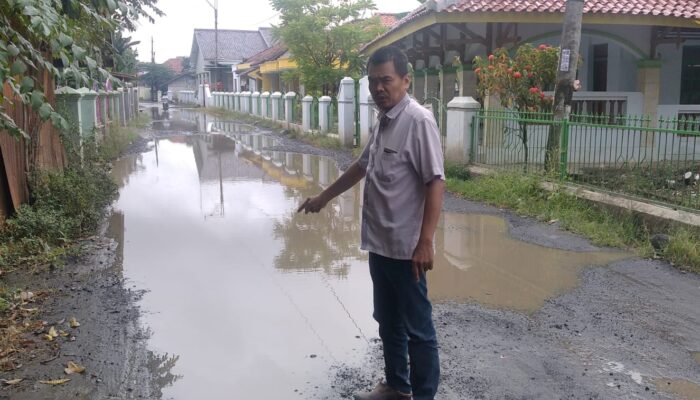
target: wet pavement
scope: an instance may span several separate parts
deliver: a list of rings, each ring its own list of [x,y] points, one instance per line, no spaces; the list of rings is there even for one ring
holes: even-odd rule
[[[319,398],[332,392],[336,373],[339,368],[362,368],[377,336],[375,323],[371,317],[371,283],[366,263],[367,255],[359,250],[359,237],[362,191],[360,184],[333,201],[318,216],[294,213],[301,201],[331,184],[339,173],[335,160],[317,156],[266,150],[278,144],[275,138],[256,131],[254,127],[219,120],[194,111],[173,109],[166,119],[154,112],[153,137],[147,152],[118,160],[113,172],[121,187],[109,233],[119,242],[118,257],[122,260],[124,277],[137,289],[145,292],[140,302],[141,322],[151,331],[148,348],[168,361],[169,377],[163,384],[163,398],[275,398],[294,395],[300,398]],[[607,264],[630,255],[613,251],[580,252],[552,249],[510,238],[506,221],[501,216],[443,213],[436,237],[436,266],[429,276],[429,294],[436,303],[451,302],[473,303],[497,309],[534,313],[549,299],[576,288],[581,270],[587,266]]]

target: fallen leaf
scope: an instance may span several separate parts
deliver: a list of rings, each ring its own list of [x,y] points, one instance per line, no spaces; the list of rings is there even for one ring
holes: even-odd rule
[[[64,370],[65,373],[69,375],[75,373],[84,373],[85,371],[85,367],[77,364],[71,361],[67,363],[67,367]]]
[[[2,384],[8,386],[16,385],[23,381],[23,379],[21,378],[16,378],[18,379],[6,380],[2,380]]]
[[[66,383],[70,381],[70,379],[66,379],[68,378],[64,379],[48,380],[41,380],[38,382],[42,384],[53,385],[61,385]]]
[[[34,297],[34,293],[30,291],[22,291],[20,294],[20,299],[24,302],[26,302],[30,300]]]
[[[56,331],[55,327],[52,326],[49,330],[48,335],[52,336],[52,338],[55,338],[59,336],[58,332]]]
[[[72,328],[76,328],[80,326],[80,324],[75,317],[71,317],[69,321],[71,329]]]
[[[44,334],[43,337],[45,340],[49,341],[53,341],[54,337],[48,334]]]
[[[66,337],[70,335],[66,332],[62,330],[61,331],[60,329],[59,334],[61,337]]]

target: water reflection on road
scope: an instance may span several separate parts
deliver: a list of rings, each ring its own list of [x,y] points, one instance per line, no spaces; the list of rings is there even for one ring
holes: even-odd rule
[[[276,144],[275,138],[253,133],[253,127],[212,119],[194,111],[171,110],[169,117],[154,121],[155,137],[148,152],[116,162],[113,174],[121,186],[112,228],[119,245],[125,276],[147,292],[141,303],[144,324],[154,332],[148,345],[158,354],[173,354],[177,357],[171,373],[180,380],[169,380],[163,398],[284,398],[291,395],[301,398],[318,398],[331,392],[333,366],[361,367],[371,338],[376,337],[376,325],[371,317],[371,285],[364,253],[358,250],[362,192],[360,184],[333,201],[318,216],[294,213],[303,198],[316,194],[335,180],[339,173],[334,161],[326,158],[265,150]],[[579,270],[587,265],[605,263],[623,255],[610,253],[577,253],[547,249],[508,238],[506,223],[498,217],[444,214],[436,238],[436,267],[429,277],[430,296],[435,300],[462,300],[530,312],[539,308],[544,301],[575,286]],[[213,129],[227,134],[205,134]]]

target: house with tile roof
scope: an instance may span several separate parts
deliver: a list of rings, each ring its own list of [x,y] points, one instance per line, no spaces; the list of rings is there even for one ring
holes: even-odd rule
[[[190,58],[195,73],[197,85],[207,83],[215,89],[229,91],[240,90],[240,85],[233,71],[236,65],[248,58],[272,46],[273,42],[271,28],[261,28],[257,30],[232,30],[218,29],[218,47],[216,43],[216,32],[212,29],[194,29]]]
[[[277,43],[271,47],[258,53],[247,59],[236,67],[236,73],[240,75],[245,90],[265,92],[286,91],[298,91],[298,82],[286,83],[283,81],[282,76],[285,71],[295,70],[297,67],[296,63],[291,59],[291,55],[286,45],[282,43]]]
[[[241,76],[244,88],[252,92],[258,91],[262,92],[289,91],[300,92],[300,85],[297,79],[290,82],[285,82],[283,76],[285,72],[295,70],[297,65],[287,47],[282,43],[278,43],[247,59],[237,67],[236,72]],[[390,13],[375,13],[374,16],[379,18],[381,25],[388,29],[395,25],[405,13],[396,14]]]
[[[584,88],[575,94],[575,112],[626,114],[644,114],[655,120],[657,116],[700,118],[700,0],[585,0],[582,35],[580,50],[583,62],[578,67],[578,77]],[[363,52],[368,54],[385,45],[397,45],[406,51],[414,68],[413,95],[420,100],[437,99],[444,105],[457,95],[476,97],[476,78],[471,70],[471,62],[475,56],[486,56],[498,47],[515,48],[523,43],[559,45],[565,8],[565,0],[429,0],[404,17],[388,31],[364,47]]]

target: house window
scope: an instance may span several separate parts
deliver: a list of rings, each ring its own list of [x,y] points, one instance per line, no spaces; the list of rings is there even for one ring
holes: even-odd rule
[[[683,49],[681,79],[681,91],[680,104],[700,104],[700,46],[685,46]]]
[[[607,91],[607,82],[608,60],[608,44],[599,44],[593,46],[593,91]]]

